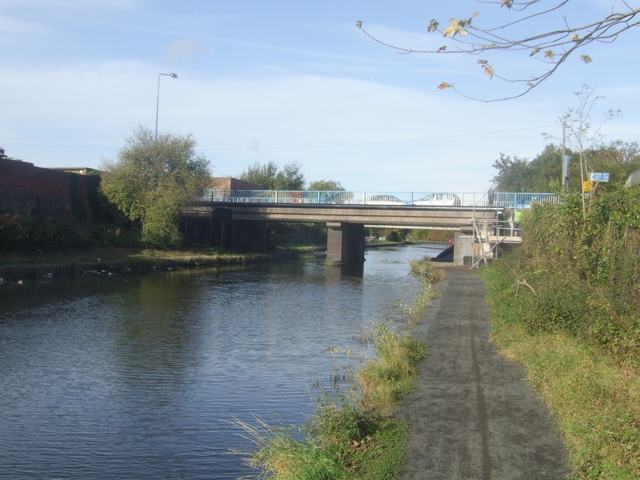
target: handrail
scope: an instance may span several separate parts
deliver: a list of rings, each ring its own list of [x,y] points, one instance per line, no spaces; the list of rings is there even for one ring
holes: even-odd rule
[[[534,202],[542,202],[559,203],[558,195],[550,193],[483,192],[390,192],[368,191],[362,192],[287,190],[206,190],[199,201],[206,202],[221,202],[307,204],[342,205],[430,206],[499,207],[509,209],[521,209],[530,207]]]

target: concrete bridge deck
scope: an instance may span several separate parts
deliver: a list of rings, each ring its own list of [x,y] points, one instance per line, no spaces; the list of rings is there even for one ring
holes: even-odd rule
[[[216,202],[198,202],[186,211],[203,214],[211,213],[215,208],[224,208],[232,211],[234,220],[255,221],[269,221],[319,223],[348,223],[372,226],[390,226],[404,228],[417,228],[472,229],[474,219],[477,221],[496,220],[499,213],[505,210],[501,207],[435,206],[348,205],[296,204]]]

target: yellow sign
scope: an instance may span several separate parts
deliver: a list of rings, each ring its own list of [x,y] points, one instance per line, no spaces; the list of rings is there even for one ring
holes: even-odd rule
[[[586,193],[591,192],[594,182],[592,181],[584,181],[583,184],[583,191]]]

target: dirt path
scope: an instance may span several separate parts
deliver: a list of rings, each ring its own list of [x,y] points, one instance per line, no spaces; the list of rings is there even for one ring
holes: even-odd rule
[[[414,331],[416,338],[427,341],[429,357],[420,364],[417,380],[417,389],[405,398],[398,410],[399,417],[411,425],[412,432],[408,447],[407,462],[398,479],[563,479],[570,473],[566,453],[548,410],[526,383],[524,370],[499,355],[494,345],[488,341],[490,328],[485,298],[486,289],[483,281],[472,271],[452,268],[446,268],[447,277],[442,286],[443,296],[437,299],[425,314]]]

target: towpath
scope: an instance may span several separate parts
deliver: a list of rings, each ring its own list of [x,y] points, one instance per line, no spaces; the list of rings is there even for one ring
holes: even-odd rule
[[[427,342],[429,355],[419,366],[416,389],[404,399],[397,412],[399,417],[411,425],[411,434],[405,467],[397,478],[402,480],[425,479],[563,479],[570,473],[566,452],[548,409],[526,383],[524,370],[514,363],[503,358],[489,340],[490,329],[484,283],[477,274],[467,269],[448,267],[441,288],[443,295],[434,301],[414,330],[414,337]]]

